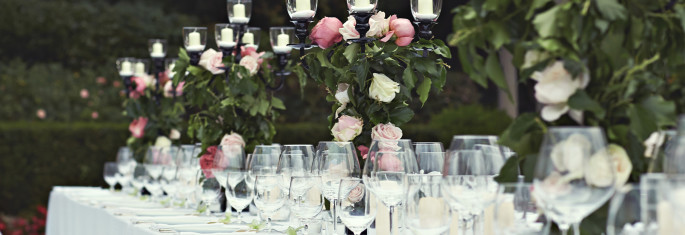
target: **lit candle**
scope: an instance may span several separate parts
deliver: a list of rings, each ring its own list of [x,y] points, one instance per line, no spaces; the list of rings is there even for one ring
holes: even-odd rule
[[[221,40],[219,43],[221,47],[234,47],[235,45],[235,43],[233,35],[233,29],[229,28],[225,28],[221,30]]]
[[[437,18],[437,14],[434,14],[433,4],[433,0],[418,0],[418,4],[417,8],[416,18],[422,20],[433,20]]]
[[[145,64],[142,62],[137,62],[135,66],[135,74],[138,75],[144,75],[146,74],[145,69]]]
[[[156,57],[154,58],[163,57],[165,56],[165,54],[163,50],[163,44],[159,42],[155,42],[152,46],[151,58],[152,57]]]
[[[254,44],[254,34],[249,32],[248,32],[243,35],[242,42],[243,43],[247,45]]]
[[[120,75],[124,76],[128,76],[132,75],[132,64],[128,61],[123,61],[121,65],[121,68]]]
[[[277,42],[273,49],[275,53],[288,53],[293,49],[287,45],[290,43],[290,36],[287,34],[282,33],[277,36]]]
[[[201,43],[201,36],[199,32],[190,32],[188,36],[188,45],[186,49],[190,51],[199,51],[204,49],[203,45]]]
[[[374,7],[370,2],[370,0],[356,0],[354,6],[351,7],[351,10],[355,12],[368,12],[372,11]]]

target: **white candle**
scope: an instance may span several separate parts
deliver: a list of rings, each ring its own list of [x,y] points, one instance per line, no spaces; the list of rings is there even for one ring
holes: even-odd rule
[[[199,32],[190,32],[188,36],[188,45],[186,49],[189,51],[200,51],[204,49],[204,47],[201,43],[201,36]]]
[[[155,42],[152,46],[151,58],[152,57],[156,57],[154,58],[163,57],[165,56],[164,50],[163,52],[163,47],[162,43],[158,42]]]
[[[121,65],[121,69],[120,74],[124,76],[128,76],[132,75],[132,64],[128,61],[123,61]]]
[[[254,35],[255,34],[248,32],[244,34],[242,39],[242,43],[249,45],[251,44],[255,44],[254,41]]]
[[[372,11],[374,7],[370,2],[370,0],[356,0],[354,5],[350,9],[354,12],[368,12]]]
[[[236,18],[246,18],[246,16],[245,5],[243,4],[238,3],[233,6],[233,16]]]
[[[221,30],[221,41],[219,42],[219,46],[224,47],[234,47],[236,43],[235,43],[233,35],[233,29],[229,28],[225,28]]]
[[[145,64],[141,62],[137,62],[139,63],[136,63],[135,68],[135,74],[138,75],[142,75],[146,74],[145,69]]]
[[[310,0],[297,0],[296,3],[296,12],[300,12],[307,11],[311,10],[311,4]]]
[[[433,20],[437,18],[437,16],[434,11],[433,6],[433,0],[418,0],[418,4],[417,8],[416,18],[422,20]]]
[[[290,43],[290,36],[287,34],[279,34],[277,38],[277,42],[276,45],[274,45],[273,49],[275,53],[288,53],[293,49],[287,45]]]

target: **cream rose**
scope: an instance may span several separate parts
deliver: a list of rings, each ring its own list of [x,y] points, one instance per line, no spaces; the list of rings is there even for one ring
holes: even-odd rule
[[[389,23],[385,18],[385,13],[381,11],[378,12],[378,13],[373,16],[369,19],[369,24],[370,28],[366,35],[368,36],[366,37],[383,37],[384,35],[384,31],[387,32],[386,28],[389,28]]]
[[[218,52],[213,49],[210,49],[202,53],[199,63],[199,65],[203,67],[213,74],[215,75],[224,73],[224,70],[221,68],[225,66],[223,63],[223,56],[222,52]]]
[[[338,118],[340,112],[342,112],[350,101],[349,95],[348,94],[349,84],[345,83],[339,83],[337,89],[335,96],[336,100],[342,105],[336,110],[335,118]]]
[[[391,123],[383,124],[381,123],[372,128],[372,132],[371,136],[373,140],[398,140],[402,138],[403,134],[402,130],[398,127]]]
[[[618,145],[614,144],[610,144],[608,147],[608,152],[611,158],[614,168],[616,174],[616,178],[615,182],[617,187],[623,186],[626,183],[630,176],[632,171],[632,163],[627,153],[624,148]]]
[[[568,175],[582,176],[583,170],[583,161],[584,157],[589,156],[592,146],[589,140],[584,136],[579,134],[575,134],[570,136],[565,140],[558,143],[552,148],[551,155],[552,162],[559,172],[568,172]]]
[[[177,129],[173,129],[170,131],[169,138],[169,139],[176,140],[180,139],[181,135],[181,134]]]
[[[360,38],[360,34],[357,31],[355,27],[356,25],[356,21],[353,16],[349,16],[347,21],[343,24],[343,27],[339,29],[340,34],[342,34],[344,40],[356,39]]]
[[[336,141],[343,142],[348,142],[352,140],[358,136],[362,132],[363,126],[363,120],[359,118],[344,115],[339,118],[339,122],[334,125],[331,131]]]
[[[244,140],[241,135],[237,134],[238,133],[231,132],[231,134],[227,134],[222,138],[221,143],[222,146],[235,145],[240,145],[244,148],[246,144]]]
[[[239,64],[244,67],[248,70],[250,75],[253,76],[258,73],[259,68],[259,64],[258,59],[252,56],[246,56],[241,59]]]
[[[371,98],[377,100],[381,102],[389,103],[395,98],[396,94],[400,92],[400,85],[385,75],[384,74],[374,73],[372,82],[369,89],[369,94]]]
[[[590,79],[587,73],[579,77],[574,79],[570,73],[565,69],[562,61],[557,61],[541,72],[537,71],[532,75],[532,79],[536,80],[535,91],[535,96],[538,102],[545,105],[541,112],[542,118],[547,121],[554,121],[567,112],[576,122],[581,123],[583,118],[582,111],[576,110],[572,110],[567,104],[568,99],[579,89],[584,89],[588,84]]]
[[[172,143],[170,139],[164,136],[158,136],[156,140],[154,146],[157,147],[169,147],[173,144]]]
[[[585,176],[586,182],[597,187],[607,187],[613,185],[617,187],[623,186],[627,181],[632,171],[632,164],[625,150],[621,146],[614,144],[610,144],[607,149],[599,151],[592,156],[588,164]]]

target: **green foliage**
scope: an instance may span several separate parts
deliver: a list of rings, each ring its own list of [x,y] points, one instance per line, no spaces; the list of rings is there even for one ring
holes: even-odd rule
[[[488,108],[478,105],[466,105],[455,108],[445,109],[441,112],[433,116],[428,126],[432,130],[437,134],[439,140],[448,143],[454,135],[497,135],[503,132],[512,121],[507,114],[502,111]]]

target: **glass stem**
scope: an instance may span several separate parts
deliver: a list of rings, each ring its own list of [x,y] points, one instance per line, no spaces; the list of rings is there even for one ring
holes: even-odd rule
[[[395,230],[394,232],[393,222],[394,206],[389,206],[389,216],[390,234],[393,235],[394,235]]]
[[[568,233],[568,232],[570,225],[565,223],[558,223],[558,226],[561,232],[561,235],[567,235]]]
[[[115,191],[114,190],[114,185],[110,185],[109,190],[111,192]]]
[[[337,234],[336,232],[337,218],[336,205],[337,199],[333,199],[332,202],[331,209],[332,215],[332,219],[333,225],[332,223],[333,229],[333,234]]]
[[[573,225],[572,223],[574,234],[575,235],[580,235],[580,231],[579,224],[581,223],[574,223]]]
[[[308,228],[308,224],[304,224],[304,229],[303,234],[308,235],[309,233]]]
[[[237,220],[238,223],[240,224],[244,223],[242,221],[242,212],[241,210],[237,210],[238,213]]]
[[[267,220],[267,229],[268,233],[269,233],[273,232],[270,230],[272,229],[271,226],[271,217],[268,217]]]

